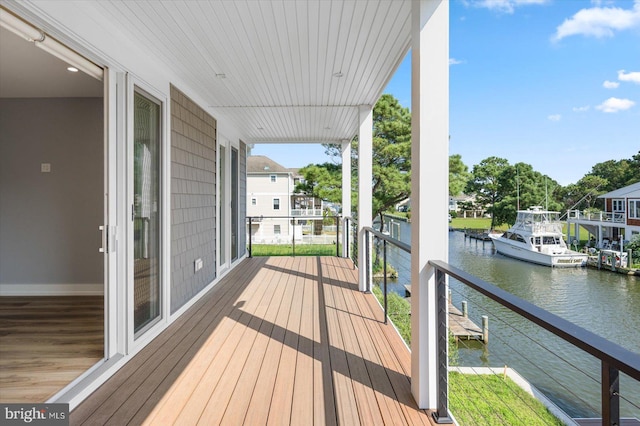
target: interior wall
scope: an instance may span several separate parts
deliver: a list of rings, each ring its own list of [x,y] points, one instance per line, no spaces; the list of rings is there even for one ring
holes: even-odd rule
[[[177,310],[214,280],[216,276],[216,121],[192,100],[176,88],[171,86],[171,259],[171,313]],[[197,259],[202,261],[202,268],[196,271],[194,266]]]
[[[103,98],[30,98],[26,99],[0,99],[0,243],[0,281],[3,293],[29,293],[39,286],[47,289],[44,293],[57,293],[72,294],[84,285],[101,288],[103,281],[103,257],[98,251],[100,244],[99,226],[103,221],[103,182],[104,176]],[[50,164],[51,171],[46,173],[41,171],[42,162]]]

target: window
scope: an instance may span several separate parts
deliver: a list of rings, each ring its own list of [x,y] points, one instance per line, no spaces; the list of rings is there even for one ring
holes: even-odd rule
[[[273,183],[277,182],[277,176],[275,175],[270,175],[270,181]]]
[[[629,200],[629,218],[638,219],[640,219],[640,200]]]
[[[273,201],[273,209],[276,210],[280,210],[280,199],[278,198],[274,198]]]
[[[274,235],[280,235],[281,233],[281,225],[274,225]]]
[[[612,202],[612,206],[613,212],[623,212],[625,211],[624,206],[624,200],[620,199],[613,199]]]
[[[256,206],[257,204],[257,199],[254,197],[252,197],[251,200],[251,204],[252,206]]]

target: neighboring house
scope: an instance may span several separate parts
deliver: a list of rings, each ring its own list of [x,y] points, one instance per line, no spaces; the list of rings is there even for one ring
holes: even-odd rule
[[[247,157],[247,217],[251,219],[251,238],[254,243],[282,243],[291,242],[294,232],[296,241],[302,241],[304,229],[306,234],[311,232],[311,224],[317,222],[321,225],[321,220],[305,220],[297,219],[294,224],[292,217],[307,217],[311,216],[320,217],[323,213],[323,201],[314,197],[294,193],[296,185],[303,180],[296,167],[289,170],[266,156],[255,155]],[[276,217],[288,217],[280,220]]]
[[[461,194],[456,196],[449,196],[449,211],[454,211],[458,213],[458,217],[463,217],[465,218],[470,217],[474,218],[483,217],[485,210],[477,207],[476,202],[476,198],[475,194],[469,195],[465,194]],[[469,210],[469,206],[475,207],[470,209]]]
[[[606,248],[621,241],[629,241],[635,235],[640,234],[640,181],[630,185],[602,195],[598,197],[604,200],[604,212],[593,212],[574,210],[568,212],[567,224],[569,242],[574,238],[580,239],[579,225],[586,229],[596,240],[597,247]],[[573,237],[570,235],[573,230]]]
[[[247,157],[247,215],[251,220],[251,231],[250,235],[254,242],[261,243],[278,243],[291,240],[293,230],[289,219],[274,219],[274,217],[281,216],[286,217],[291,216],[291,196],[295,186],[292,172],[264,155]]]

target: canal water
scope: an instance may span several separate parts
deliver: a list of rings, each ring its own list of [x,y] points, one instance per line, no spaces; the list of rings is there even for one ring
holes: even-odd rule
[[[462,232],[449,232],[449,263],[470,273],[631,351],[640,353],[640,278],[584,268],[558,269],[535,265],[502,256],[496,253],[491,242],[466,239]],[[573,417],[600,417],[600,365],[599,361],[453,279],[450,283],[453,304],[460,308],[462,299],[467,301],[471,320],[481,325],[481,315],[489,316],[489,344],[460,341],[458,365],[467,366],[511,367],[516,370]],[[640,384],[621,374],[621,416],[640,418]],[[409,283],[409,256],[394,248],[388,248],[389,263],[397,267],[399,278],[390,284],[390,289],[404,296],[404,285]],[[396,237],[407,242],[407,224],[402,224],[404,228]]]

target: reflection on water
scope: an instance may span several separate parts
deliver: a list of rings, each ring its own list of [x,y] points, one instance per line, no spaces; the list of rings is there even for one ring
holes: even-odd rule
[[[551,312],[573,323],[632,351],[640,353],[640,278],[584,268],[572,269],[554,269],[511,259],[495,253],[492,243],[465,239],[462,232],[450,232],[449,263]],[[480,325],[482,315],[489,315],[490,338],[487,346],[474,342],[460,342],[459,364],[469,366],[513,367],[573,417],[600,417],[600,365],[599,361],[512,312],[452,279],[450,285],[454,305],[460,307],[462,299],[468,301],[470,317]],[[640,384],[621,374],[621,395],[629,401],[621,401],[621,415],[640,417]],[[399,279],[389,285],[391,290],[404,296],[404,285],[409,283],[409,256],[389,249],[389,262],[399,270]]]

